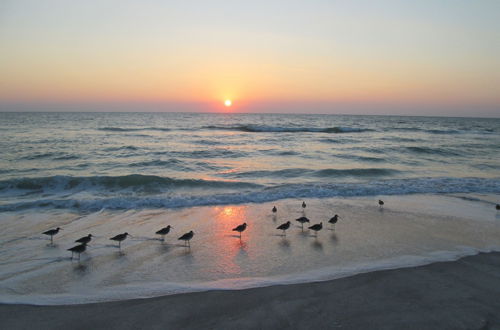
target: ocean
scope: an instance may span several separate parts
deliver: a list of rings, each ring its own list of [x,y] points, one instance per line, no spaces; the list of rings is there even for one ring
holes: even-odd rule
[[[384,116],[198,113],[0,113],[0,302],[51,303],[76,303],[133,298],[214,288],[237,288],[326,279],[371,270],[430,262],[488,250],[497,250],[500,245],[500,218],[494,207],[500,198],[500,119]],[[97,235],[80,262],[70,260],[68,251],[74,240],[89,233]],[[311,224],[322,221],[325,229],[316,239],[296,225],[295,218],[303,215],[311,219]],[[120,252],[108,238],[125,231],[132,234]],[[181,247],[175,238],[190,230],[195,232],[191,249]],[[159,242],[153,232],[168,224],[174,226],[165,243]],[[51,245],[41,233],[56,226],[64,228]],[[249,226],[242,239],[233,237],[232,226],[248,221]],[[288,219],[294,223],[285,238],[274,228]],[[333,228],[326,223],[335,212],[346,218]],[[380,197],[387,202],[383,209],[376,202]],[[274,204],[279,208],[276,216],[270,213]],[[300,206],[303,200],[309,204],[304,211]]]

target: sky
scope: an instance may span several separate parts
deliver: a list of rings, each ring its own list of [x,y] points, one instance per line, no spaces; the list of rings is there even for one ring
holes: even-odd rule
[[[189,0],[177,1],[157,0],[129,1],[90,0],[84,1],[50,0],[0,0],[0,111],[202,111],[379,114],[485,116],[500,117],[500,0],[427,0],[413,1],[395,0],[351,1],[319,0],[255,1]],[[232,100],[232,107],[223,107],[226,99]]]

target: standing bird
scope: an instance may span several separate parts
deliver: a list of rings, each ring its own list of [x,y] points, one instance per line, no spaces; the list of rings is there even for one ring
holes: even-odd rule
[[[272,211],[274,213],[278,212],[277,211],[277,210],[276,206],[273,206]]]
[[[126,236],[131,236],[126,231],[125,233],[117,235],[111,238],[110,239],[110,240],[117,241],[119,244],[119,249],[121,249],[121,242],[125,240],[128,237]]]
[[[162,241],[164,241],[165,235],[167,235],[170,231],[171,228],[174,228],[169,225],[168,226],[161,229],[156,232],[156,234],[161,235],[162,237]]]
[[[288,221],[287,222],[280,225],[275,229],[282,230],[284,235],[285,237],[286,235],[286,230],[290,228],[291,223],[292,222]]]
[[[95,237],[91,234],[88,234],[88,235],[81,238],[75,241],[76,243],[87,244],[92,240],[92,237]]]
[[[301,218],[297,218],[296,221],[299,221],[297,222],[301,223],[301,226],[303,230],[303,227],[304,223],[308,223],[310,222],[308,218],[306,217],[299,217]]]
[[[335,231],[335,224],[337,223],[339,218],[340,218],[336,213],[328,222],[332,224],[333,231],[334,229]]]
[[[303,209],[305,209],[307,205],[306,205],[305,201],[303,201],[302,206]]]
[[[53,236],[57,234],[61,229],[60,227],[55,228],[57,229],[53,229],[43,232],[43,234],[50,236],[51,242],[52,245],[53,243]]]
[[[239,236],[241,240],[241,233],[246,230],[247,224],[246,222],[242,224],[237,226],[238,227],[233,228],[232,231],[236,231],[239,232],[240,236]]]
[[[383,207],[384,206],[384,202],[381,200],[378,201],[379,207]]]
[[[86,249],[86,243],[82,243],[84,244],[77,245],[71,248],[70,248],[66,250],[71,251],[72,255],[71,256],[71,260],[73,260],[74,253],[77,253],[78,255],[78,260],[80,260],[80,254],[83,253]]]
[[[322,222],[318,224],[314,224],[313,226],[307,227],[310,229],[314,231],[315,231],[315,237],[317,237],[317,232],[321,230],[323,226],[322,227]]]
[[[500,204],[496,204],[496,210],[500,210]]]
[[[190,241],[193,237],[195,232],[191,231],[187,233],[178,238],[178,240],[181,240],[185,241],[185,245],[189,246],[190,248]]]

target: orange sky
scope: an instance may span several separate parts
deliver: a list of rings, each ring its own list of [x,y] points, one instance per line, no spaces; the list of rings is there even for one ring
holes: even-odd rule
[[[258,105],[264,112],[266,102],[275,110],[294,102],[319,105],[321,109],[328,109],[328,105],[349,104],[426,105],[451,111],[456,106],[495,111],[500,110],[500,46],[499,39],[500,24],[492,13],[500,8],[497,2],[444,1],[438,4],[428,0],[416,5],[405,2],[383,1],[377,6],[354,2],[342,5],[320,0],[312,3],[275,1],[270,4],[258,1],[252,3],[215,1],[210,4],[171,1],[141,4],[125,1],[118,7],[96,1],[83,4],[60,1],[39,2],[35,1],[11,2],[2,5],[0,19],[0,104],[54,103],[75,104],[121,102],[167,104],[198,104],[213,111],[222,110],[225,98],[234,100],[232,111],[250,111]]]

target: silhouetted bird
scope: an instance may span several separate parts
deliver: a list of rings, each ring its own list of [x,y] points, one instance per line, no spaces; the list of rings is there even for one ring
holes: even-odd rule
[[[277,211],[277,210],[276,206],[273,206],[272,211],[274,213],[278,212]]]
[[[381,200],[378,201],[379,207],[380,207],[384,206],[384,202]]]
[[[168,226],[161,229],[156,232],[156,234],[161,235],[162,237],[162,241],[164,241],[165,234],[166,235],[167,235],[172,227],[169,224]]]
[[[193,237],[195,232],[191,231],[187,233],[178,238],[178,240],[182,240],[186,242],[188,246],[190,246],[190,241]]]
[[[71,248],[70,248],[66,250],[71,251],[72,255],[71,256],[71,261],[73,258],[74,253],[78,253],[78,260],[80,260],[80,254],[84,252],[86,249],[86,243],[82,243],[84,244],[77,245]]]
[[[232,229],[232,231],[236,231],[239,232],[240,236],[241,239],[241,233],[246,230],[247,224],[248,223],[244,223],[240,225],[239,225],[236,227]]]
[[[280,225],[275,229],[282,230],[284,235],[286,236],[286,230],[289,229],[291,223],[292,222],[288,221],[287,222]]]
[[[304,223],[308,222],[306,223],[309,223],[310,222],[308,218],[306,217],[301,217],[295,220],[299,222],[300,222],[303,230],[303,227]]]
[[[304,209],[305,209],[307,205],[306,204],[303,200],[302,207]]]
[[[117,235],[111,238],[109,239],[111,240],[116,241],[119,243],[119,247],[121,250],[121,242],[125,240],[128,237],[126,236],[131,236],[126,231],[125,233]]]
[[[61,229],[60,227],[55,228],[57,229],[53,229],[43,232],[43,234],[50,236],[51,242],[52,244],[53,242],[53,236],[57,234]]]
[[[81,238],[75,241],[75,242],[84,244],[88,244],[92,239],[93,235],[89,234],[88,235]]]
[[[496,204],[496,210],[500,210],[500,204]]]
[[[332,224],[333,229],[335,229],[335,225],[338,221],[339,217],[340,218],[336,213],[328,222]]]
[[[310,229],[314,231],[315,231],[315,235],[317,238],[317,232],[321,230],[323,226],[322,227],[322,222],[318,224],[314,224],[313,226],[307,227]]]

